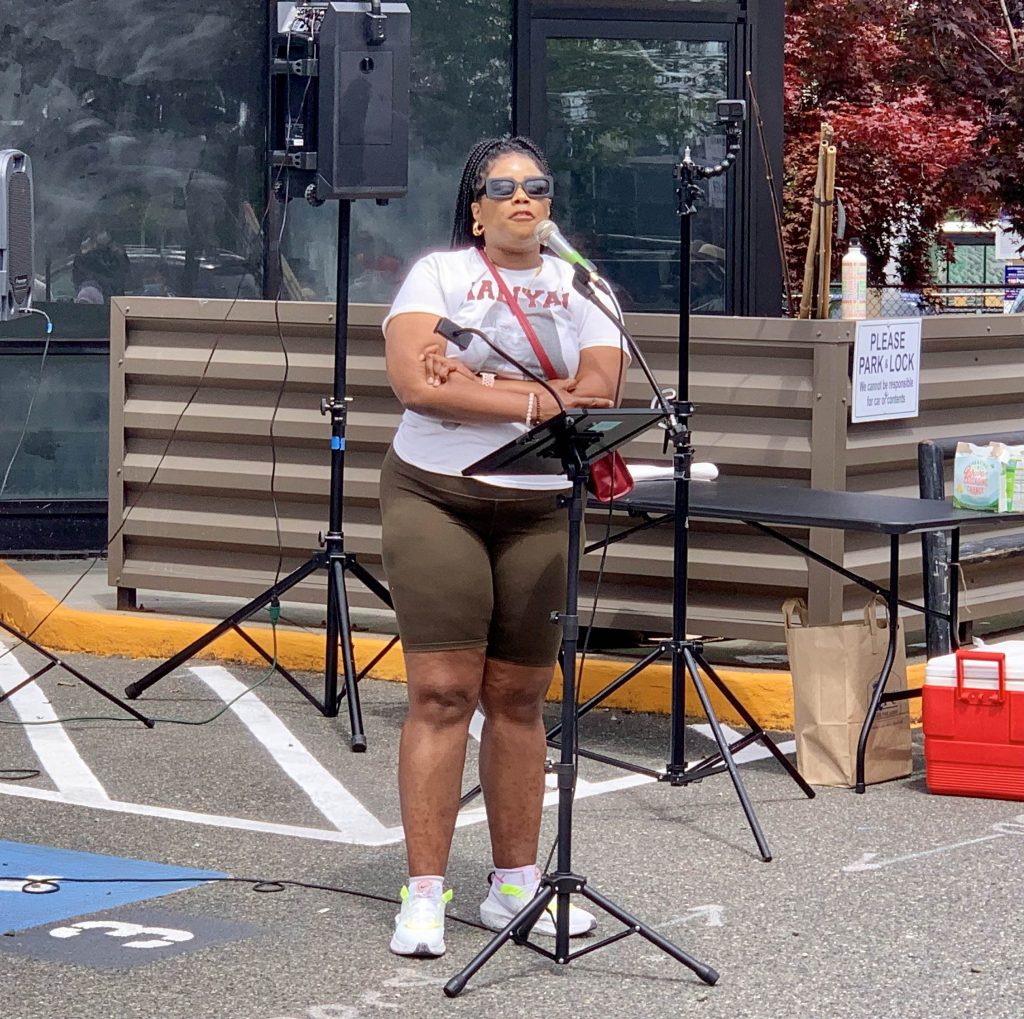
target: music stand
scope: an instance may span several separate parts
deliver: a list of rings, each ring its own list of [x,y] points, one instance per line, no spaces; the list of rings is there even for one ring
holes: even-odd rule
[[[559,763],[554,766],[558,791],[558,842],[556,871],[542,876],[537,895],[466,966],[443,986],[447,997],[457,997],[471,977],[510,939],[561,965],[636,933],[693,971],[709,986],[717,982],[719,975],[589,886],[585,877],[572,872],[572,818],[576,771],[574,756],[576,725],[575,683],[578,634],[578,581],[581,529],[590,464],[661,420],[664,413],[643,408],[604,410],[571,409],[534,428],[463,471],[469,476],[513,473],[535,475],[567,474],[572,492],[563,498],[569,518],[566,611],[555,619],[562,625],[562,737]],[[572,953],[569,948],[569,918],[570,896],[579,894],[623,924],[625,929]],[[555,898],[555,952],[540,947],[529,940],[530,928]]]

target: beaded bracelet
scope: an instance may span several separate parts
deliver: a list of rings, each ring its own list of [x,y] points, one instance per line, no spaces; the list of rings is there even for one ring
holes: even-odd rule
[[[496,377],[495,373],[483,372],[480,374],[481,384],[486,387],[494,387]]]
[[[538,399],[535,393],[529,393],[528,395],[526,416],[525,421],[527,427],[532,428],[538,416]]]

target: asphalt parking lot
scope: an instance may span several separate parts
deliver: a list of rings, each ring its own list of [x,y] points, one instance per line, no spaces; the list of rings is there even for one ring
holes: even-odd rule
[[[584,760],[574,824],[574,866],[593,886],[722,974],[713,988],[638,937],[631,937],[560,967],[514,944],[504,947],[453,1001],[440,988],[487,943],[484,931],[453,918],[475,919],[490,859],[479,804],[468,808],[457,833],[449,879],[454,890],[444,959],[426,962],[398,959],[386,950],[395,906],[366,896],[395,897],[405,873],[393,763],[405,696],[401,684],[366,681],[361,694],[370,750],[361,756],[347,751],[347,720],[323,717],[277,676],[206,726],[93,720],[27,728],[25,721],[118,714],[77,680],[54,670],[1,706],[0,752],[0,994],[6,1019],[359,1019],[386,1015],[520,1017],[804,1017],[1019,1017],[1024,968],[1020,950],[1024,811],[1014,802],[931,796],[925,790],[919,748],[911,778],[870,788],[865,796],[828,788],[809,801],[775,763],[762,757],[745,763],[740,772],[775,858],[762,863],[728,775],[678,789]],[[263,675],[258,669],[196,662],[158,683],[135,705],[160,718],[204,719]],[[665,764],[669,720],[660,716],[600,710],[583,723],[582,745],[657,768]],[[67,659],[117,695],[152,663],[77,655]],[[38,665],[21,647],[0,660],[0,680],[7,689]],[[29,896],[15,878],[89,876],[94,883],[59,882],[56,894]],[[255,881],[286,881],[315,886],[256,891]],[[545,809],[544,848],[555,836],[555,808]],[[708,741],[691,730],[691,757],[702,756]],[[39,775],[17,782],[11,769],[37,769]],[[619,927],[602,915],[601,934]]]

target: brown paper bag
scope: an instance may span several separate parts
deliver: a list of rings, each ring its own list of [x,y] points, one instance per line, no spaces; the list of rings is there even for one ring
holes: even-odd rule
[[[787,642],[794,692],[794,718],[798,769],[809,784],[852,787],[855,783],[857,743],[875,683],[885,660],[888,637],[885,601],[876,595],[865,608],[863,620],[835,625],[807,625],[807,605],[800,599],[789,599],[783,606]],[[911,774],[911,739],[908,702],[899,701],[881,705],[868,739],[865,757],[865,782],[875,783]],[[904,642],[900,633],[887,692],[906,689],[906,662]],[[884,618],[877,618],[880,607]]]

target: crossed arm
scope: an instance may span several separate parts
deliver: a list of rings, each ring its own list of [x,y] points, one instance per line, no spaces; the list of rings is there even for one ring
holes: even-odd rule
[[[433,331],[438,319],[434,315],[410,312],[396,316],[387,327],[385,352],[389,382],[404,407],[425,415],[467,422],[525,421],[532,393],[536,401],[537,417],[543,421],[559,412],[559,407],[549,392],[537,383],[526,380],[496,378],[492,387],[483,385],[481,379],[460,362],[443,356],[439,339]],[[581,354],[576,378],[550,380],[566,407],[612,407],[620,392],[626,363],[617,347],[586,347]]]

